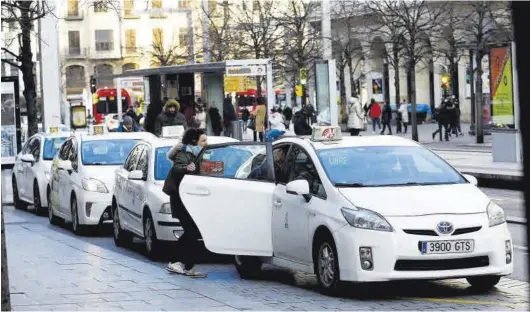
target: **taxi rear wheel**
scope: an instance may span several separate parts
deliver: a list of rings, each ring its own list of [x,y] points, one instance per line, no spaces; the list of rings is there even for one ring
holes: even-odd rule
[[[19,196],[17,182],[15,176],[13,176],[12,179],[13,198],[13,203],[16,209],[24,209],[28,206],[27,205],[25,202],[21,201]]]
[[[132,241],[132,235],[126,231],[121,229],[121,225],[120,224],[118,208],[114,206],[113,211],[113,234],[115,245],[119,247],[124,247],[129,245]]]
[[[240,256],[236,255],[234,261],[237,270],[239,275],[243,279],[253,279],[257,278],[260,273],[261,269],[262,263],[259,258],[250,256]]]
[[[499,282],[501,277],[499,276],[492,275],[488,275],[486,276],[482,276],[468,277],[467,280],[468,282],[474,289],[482,291],[487,291],[493,288]]]
[[[144,221],[144,234],[146,250],[148,258],[152,260],[156,260],[160,254],[160,248],[161,242],[157,239],[154,223],[151,214],[147,211]]]
[[[342,285],[340,278],[340,272],[339,268],[338,255],[335,244],[332,238],[331,238],[326,235],[320,238],[316,245],[317,249],[314,257],[315,273],[319,284],[323,293],[330,295],[336,294],[340,289]]]

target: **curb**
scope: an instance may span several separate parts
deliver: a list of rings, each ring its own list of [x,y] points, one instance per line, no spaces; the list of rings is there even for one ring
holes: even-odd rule
[[[523,296],[528,297],[530,292],[530,287],[528,282],[521,281],[509,278],[502,278],[500,282],[496,287],[498,289],[502,291],[510,294]]]
[[[526,218],[516,217],[511,217],[507,216],[506,219],[507,223],[515,224],[526,225],[527,225],[527,220]]]

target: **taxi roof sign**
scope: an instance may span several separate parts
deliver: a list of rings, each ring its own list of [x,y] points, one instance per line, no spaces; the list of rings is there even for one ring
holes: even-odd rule
[[[183,136],[185,131],[184,126],[179,125],[177,126],[167,126],[162,128],[162,137],[170,138],[173,137],[181,137]]]
[[[88,132],[89,135],[99,135],[103,134],[108,133],[108,130],[106,126],[104,125],[91,125]]]
[[[311,141],[319,142],[328,141],[337,141],[342,139],[342,135],[341,128],[337,126],[313,126],[313,129],[311,137]]]

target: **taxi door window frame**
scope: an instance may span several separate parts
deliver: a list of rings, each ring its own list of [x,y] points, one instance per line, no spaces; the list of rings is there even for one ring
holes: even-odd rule
[[[39,137],[33,137],[29,143],[28,148],[28,154],[30,154],[34,156],[35,162],[39,162],[40,154],[41,142]]]
[[[63,161],[64,161],[68,160],[68,156],[70,151],[72,138],[68,138],[63,144],[61,148],[58,153],[58,158]]]
[[[140,143],[135,146],[131,150],[126,160],[123,165],[123,169],[129,173],[135,170],[136,170],[137,164],[139,160],[139,157],[143,151],[144,147],[145,149],[145,144],[141,143]],[[134,162],[132,164],[131,170],[127,169],[126,165],[130,164],[130,162]],[[137,155],[138,154],[140,155],[135,159],[132,158]]]
[[[79,151],[77,147],[77,140],[76,138],[72,138],[71,141],[71,146],[70,150],[68,154],[68,160],[72,161],[71,162],[73,171],[78,172],[78,168],[79,168],[78,164],[79,158]]]
[[[310,187],[310,195],[319,198],[323,200],[327,200],[327,193],[322,179],[318,172],[316,165],[308,151],[302,146],[296,143],[292,143],[287,156],[286,155],[287,173],[287,183],[294,181],[295,180],[290,180],[289,174],[295,169],[295,164],[289,165],[292,160],[294,163],[294,159],[290,159],[296,146],[302,152],[306,154],[307,158],[312,164],[314,168],[315,173],[319,180],[323,191],[323,196],[314,193],[311,184]]]
[[[143,148],[138,158],[135,166],[135,170],[141,170],[143,174],[143,178],[145,182],[146,181],[148,176],[149,160],[149,147],[145,144],[141,144]],[[145,164],[143,164],[143,166],[144,168],[139,168],[140,162],[144,156],[145,153]]]
[[[289,182],[288,181],[282,182],[284,181],[278,181],[276,176],[275,165],[274,152],[276,149],[280,149],[285,147],[288,146],[288,149],[286,154],[285,155],[285,162],[282,169],[283,170],[285,169],[287,173],[288,171],[288,157],[292,148],[293,144],[294,143],[288,142],[284,142],[286,143],[281,143],[274,146],[273,145],[272,152],[273,165],[274,173],[274,178],[275,184],[280,184],[285,185]],[[287,179],[285,180],[288,180],[288,176],[287,174]]]
[[[231,179],[243,181],[250,181],[271,183],[275,183],[272,155],[272,143],[268,142],[230,142],[228,143],[224,143],[208,145],[204,147],[197,157],[195,161],[196,169],[193,173],[199,176],[204,177],[226,179]],[[200,163],[205,152],[209,150],[234,146],[261,146],[261,145],[265,146],[265,151],[267,167],[266,169],[267,173],[266,179],[261,180],[247,179],[243,179],[232,177],[216,176],[201,174],[200,170],[201,166]]]

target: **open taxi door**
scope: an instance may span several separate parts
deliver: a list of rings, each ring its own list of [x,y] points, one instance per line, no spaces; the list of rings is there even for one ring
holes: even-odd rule
[[[205,148],[197,159],[197,173],[185,175],[180,186],[180,196],[186,208],[197,225],[202,235],[206,248],[212,252],[222,254],[258,256],[273,256],[272,245],[271,221],[272,211],[272,199],[275,186],[273,175],[272,148],[270,143],[238,142],[212,145]],[[250,162],[251,168],[247,170]]]

